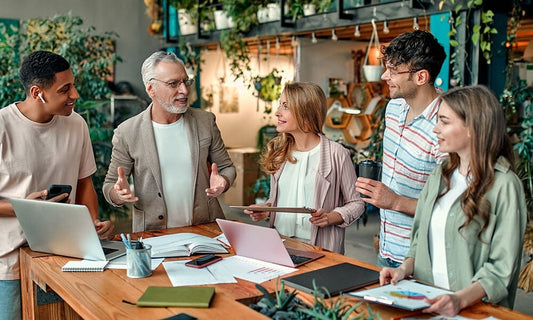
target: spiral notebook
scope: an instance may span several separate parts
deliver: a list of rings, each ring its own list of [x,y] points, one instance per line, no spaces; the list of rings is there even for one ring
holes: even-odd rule
[[[83,260],[79,261],[68,261],[62,268],[62,272],[99,272],[104,271],[108,261],[98,261]]]

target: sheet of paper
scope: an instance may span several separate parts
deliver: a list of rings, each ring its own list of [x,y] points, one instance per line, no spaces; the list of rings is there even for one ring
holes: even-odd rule
[[[127,261],[126,254],[122,256],[114,259],[110,261],[106,267],[106,268],[111,269],[126,269],[127,267]],[[163,262],[164,258],[155,258],[151,259],[151,270],[154,270]]]
[[[424,301],[424,298],[434,298],[443,294],[449,294],[451,291],[438,288],[414,281],[406,280],[402,280],[394,285],[391,284],[364,290],[347,293],[351,295],[362,298],[368,301],[380,303],[410,310],[415,310],[427,307],[429,304]]]
[[[256,283],[261,283],[298,270],[299,269],[279,265],[240,256],[232,256],[225,258],[220,262],[231,271],[233,276],[245,280]]]
[[[163,262],[163,265],[170,280],[173,286],[202,285],[206,284],[229,283],[237,283],[236,279],[231,274],[231,270],[226,269],[226,267],[220,263],[223,261],[218,262],[204,268],[193,268],[184,265],[188,260],[183,260],[181,261],[175,261]]]

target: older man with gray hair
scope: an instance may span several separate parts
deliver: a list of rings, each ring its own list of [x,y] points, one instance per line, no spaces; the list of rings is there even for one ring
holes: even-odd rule
[[[146,110],[122,123],[114,132],[112,157],[103,186],[103,192],[107,201],[112,205],[120,206],[126,203],[133,203],[133,232],[209,223],[216,218],[225,218],[222,210],[216,197],[228,189],[236,178],[236,170],[226,150],[213,114],[199,109],[189,107],[189,94],[194,81],[188,77],[184,63],[171,52],[157,51],[144,61],[141,71],[146,91],[153,101]],[[134,195],[131,190],[128,178],[133,174]]]

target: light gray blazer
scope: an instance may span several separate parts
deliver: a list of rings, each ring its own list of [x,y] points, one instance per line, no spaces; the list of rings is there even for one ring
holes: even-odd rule
[[[139,199],[133,206],[133,232],[167,228],[167,210],[163,193],[161,172],[151,118],[152,104],[145,111],[125,121],[115,129],[112,141],[113,145],[111,160],[103,187],[103,193],[107,201],[114,206],[109,196],[110,190],[116,182],[118,177],[117,168],[122,167],[127,177],[133,173],[134,193]],[[193,219],[193,225],[211,222],[216,218],[225,218],[217,198],[207,197],[205,189],[209,187],[209,168],[208,163],[216,163],[220,174],[226,178],[231,186],[236,176],[236,170],[226,150],[216,123],[215,115],[199,109],[190,108],[183,114],[184,124],[188,133],[190,150],[176,150],[176,152],[190,152],[192,159],[192,167],[196,169],[194,173],[185,172],[182,174],[193,174],[194,188]]]
[[[362,215],[365,209],[365,205],[355,187],[356,175],[354,165],[350,157],[348,150],[338,143],[332,141],[321,134],[320,149],[320,160],[316,178],[314,197],[314,209],[324,208],[326,212],[337,211],[342,217],[345,223],[335,226],[318,227],[311,224],[311,244],[316,245],[331,251],[344,254],[344,246],[345,228]],[[281,168],[271,176],[271,187],[270,196],[268,201],[275,207],[277,203],[277,197],[278,183],[285,164],[283,164]],[[275,213],[271,213],[270,226],[274,228],[275,217]]]

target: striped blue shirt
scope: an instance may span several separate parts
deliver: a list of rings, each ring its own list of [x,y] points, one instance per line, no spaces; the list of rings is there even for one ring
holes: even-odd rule
[[[405,100],[401,99],[393,99],[388,103],[385,115],[385,130],[383,140],[383,153],[382,182],[399,195],[417,199],[427,179],[437,163],[443,156],[438,150],[438,145],[436,134],[432,132],[437,120],[438,98],[431,102],[426,109],[409,123],[405,123],[409,107]],[[413,217],[396,211],[381,209],[380,248],[380,255],[384,258],[388,258],[398,262],[402,262],[409,249]]]

